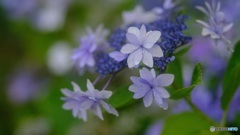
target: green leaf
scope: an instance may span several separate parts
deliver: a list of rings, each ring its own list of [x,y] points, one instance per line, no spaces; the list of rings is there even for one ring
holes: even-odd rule
[[[123,86],[121,87],[115,91],[108,101],[108,103],[112,105],[113,107],[117,108],[121,108],[130,104],[136,101],[133,98],[133,93],[128,90],[128,87],[130,86]]]
[[[229,61],[226,71],[224,75],[223,84],[223,93],[221,99],[221,106],[223,110],[227,110],[228,107],[236,91],[240,84],[240,55],[239,57],[240,51],[240,41],[238,41],[236,45],[233,53]]]
[[[187,45],[189,46],[180,47],[180,48],[176,50],[175,56],[178,57],[182,56],[183,55],[187,52],[189,51],[192,46],[193,45]]]
[[[178,99],[188,96],[194,88],[198,85],[202,83],[202,76],[201,65],[198,63],[195,67],[193,73],[191,86],[184,88],[179,89],[172,92],[171,94],[171,98],[174,99]]]
[[[176,58],[174,61],[169,64],[167,68],[167,72],[170,73],[174,74],[174,81],[172,85],[173,88],[175,89],[179,89],[183,87],[183,80],[182,71],[182,67],[180,62],[179,59]]]
[[[210,127],[213,125],[211,125],[204,119],[197,114],[193,112],[185,112],[180,114],[169,116],[171,117],[167,118],[163,127],[162,135],[196,135],[204,133],[202,132],[210,134]]]

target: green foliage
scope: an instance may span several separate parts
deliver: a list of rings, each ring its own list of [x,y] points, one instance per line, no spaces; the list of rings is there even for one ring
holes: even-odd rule
[[[209,130],[212,125],[211,125],[204,119],[197,114],[193,112],[184,112],[186,113],[176,114],[178,115],[173,115],[166,119],[162,133],[162,135],[199,135],[204,133],[205,135],[210,134],[211,134],[210,130]]]
[[[235,49],[229,61],[226,71],[224,75],[223,84],[223,93],[221,99],[221,106],[223,110],[227,110],[228,107],[237,89],[240,84],[240,56],[239,58],[240,50],[240,41],[238,41],[235,46]]]
[[[198,85],[202,83],[202,73],[200,64],[197,64],[194,69],[193,73],[191,86],[184,88],[179,89],[172,92],[171,94],[171,98],[174,99],[178,99],[183,98],[189,95],[194,88]],[[173,86],[175,83],[174,81],[174,83]],[[175,78],[177,78],[176,76]],[[178,81],[177,79],[176,81]]]
[[[172,85],[174,89],[178,89],[183,88],[183,80],[182,71],[182,67],[180,62],[179,59],[176,59],[168,65],[167,72],[173,74],[174,74],[174,83]]]
[[[113,107],[117,108],[121,108],[130,104],[134,102],[135,100],[133,98],[133,93],[128,90],[128,86],[129,88],[128,84],[127,86],[123,86],[116,90],[117,91],[113,93],[113,94],[108,101],[108,103],[112,105]]]

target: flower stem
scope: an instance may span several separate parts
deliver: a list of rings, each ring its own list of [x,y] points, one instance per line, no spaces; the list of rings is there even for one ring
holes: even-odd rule
[[[225,112],[224,110],[224,113],[223,113],[220,126],[223,127],[225,126],[227,116],[228,110],[227,112],[228,108]]]
[[[105,90],[115,75],[116,74],[112,74],[108,80],[107,82],[102,89],[103,90]]]
[[[93,85],[94,85],[100,80],[101,76],[100,75],[94,80]]]
[[[200,115],[198,116],[200,116],[207,121],[213,126],[217,126],[218,125],[215,121],[210,118],[205,114],[196,106],[195,107],[195,103],[194,105],[190,99],[190,96],[189,98],[185,98],[185,99],[189,105],[193,110],[194,111]]]

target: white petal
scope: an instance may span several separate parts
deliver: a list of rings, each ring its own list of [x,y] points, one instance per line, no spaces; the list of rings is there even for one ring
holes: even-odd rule
[[[93,105],[91,109],[94,114],[98,116],[101,120],[104,120],[101,109],[99,105],[99,103],[98,105],[97,103]]]
[[[121,53],[128,54],[134,52],[137,48],[138,50],[139,46],[131,44],[125,44],[121,49]]]
[[[101,96],[102,99],[106,99],[110,98],[111,94],[112,96],[112,91],[102,90],[101,92],[100,90]]]
[[[142,25],[140,29],[139,41],[142,43],[145,39],[146,37],[146,29],[145,25]]]
[[[159,83],[159,86],[168,86],[172,84],[174,79],[174,75],[170,74],[162,74],[158,76],[157,79],[159,81],[158,85]]]
[[[196,6],[196,8],[204,13],[208,16],[210,16],[209,12],[204,8],[200,6]]]
[[[126,33],[126,37],[129,42],[134,45],[140,45],[140,42],[137,36],[137,35],[132,34],[130,33]]]
[[[108,113],[113,114],[116,116],[118,116],[118,114],[117,110],[107,103],[103,101],[100,101],[100,103],[103,107]]]
[[[201,20],[196,20],[196,22],[204,26],[205,27],[210,28],[209,24],[208,24],[205,22]]]
[[[144,89],[138,89],[134,94],[133,98],[136,99],[142,98],[142,97],[146,95],[146,93],[150,90],[148,89],[142,88]]]
[[[161,46],[155,45],[151,48],[147,50],[152,54],[153,57],[162,57],[163,56],[163,52],[161,48],[159,47]]]
[[[212,31],[206,28],[203,28],[202,33],[203,36],[209,35],[212,36],[210,37],[214,39],[218,39],[221,37],[219,35]]]
[[[138,37],[140,32],[138,28],[136,27],[129,27],[127,32],[135,35]]]
[[[87,62],[87,65],[91,67],[93,67],[95,65],[95,61],[92,55],[89,55]]]
[[[87,89],[91,91],[96,89],[94,87],[93,85],[89,79],[87,79]]]
[[[207,7],[211,15],[215,14],[214,13],[212,8],[208,2],[205,2],[205,4]]]
[[[142,60],[144,64],[151,68],[153,67],[153,58],[151,53],[144,49],[143,50],[143,55]]]
[[[122,53],[118,51],[113,51],[115,52],[111,52],[109,55],[110,57],[114,59],[114,60],[119,62],[127,58],[127,55]]]
[[[84,110],[79,110],[78,113],[78,117],[81,118],[86,122],[87,120],[87,112]]]
[[[154,99],[157,105],[162,105],[163,104],[163,100],[161,94],[157,91],[155,90],[153,91]]]
[[[169,109],[168,108],[168,104],[166,100],[167,99],[163,99],[163,103],[162,108],[165,110]]]
[[[153,95],[151,91],[150,91],[144,96],[143,100],[144,104],[145,107],[149,107],[152,103],[153,99]]]
[[[72,85],[75,92],[81,92],[81,88],[74,82],[71,82]]]
[[[139,65],[139,64],[142,59],[142,57],[143,53],[141,48],[140,48],[134,52],[130,54],[127,60],[128,66],[129,68],[133,68],[135,66]]]
[[[162,98],[169,98],[170,96],[169,92],[165,89],[161,87],[156,87],[154,90],[160,94]]]
[[[156,73],[154,69],[151,69],[151,73],[154,79],[155,77],[156,79]]]
[[[149,33],[146,38],[144,42],[144,45],[142,45],[146,48],[152,48],[152,47],[159,39],[161,35],[161,32],[159,31],[153,31]]]
[[[148,69],[144,67],[144,69],[143,67],[140,71],[140,77],[150,82],[153,78],[152,74],[151,73]]]
[[[62,89],[61,91],[64,95],[68,97],[72,97],[73,93],[72,95],[73,92],[67,89]]]
[[[234,23],[231,23],[227,25],[223,28],[223,32],[227,32],[228,31],[232,28],[233,24]]]

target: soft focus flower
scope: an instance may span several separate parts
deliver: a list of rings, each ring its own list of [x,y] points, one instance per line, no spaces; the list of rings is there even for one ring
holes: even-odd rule
[[[122,16],[123,18],[124,24],[127,25],[133,23],[148,23],[155,20],[156,17],[154,12],[150,11],[144,11],[143,7],[141,6],[136,6],[134,10],[133,11],[123,12]]]
[[[12,75],[9,82],[7,94],[8,94],[10,101],[16,104],[20,104],[25,103],[32,100],[36,99],[40,96],[41,96],[44,88],[46,84],[46,80],[40,76],[38,75],[37,70],[31,67],[29,67],[27,68],[21,69]]]
[[[157,7],[153,9],[154,13],[158,14],[156,15],[161,15],[170,10],[176,6],[176,3],[172,2],[172,0],[164,0],[164,1],[161,7]]]
[[[94,35],[94,42],[98,45],[98,49],[104,50],[102,49],[106,48],[108,43],[107,43],[106,39],[109,33],[108,29],[105,29],[103,25],[102,24],[98,26],[95,31],[91,28],[89,26],[87,29],[88,35]]]
[[[130,92],[134,92],[134,99],[138,99],[143,97],[144,106],[147,107],[148,107],[152,104],[153,100],[158,106],[164,108],[162,109],[167,109],[168,107],[168,105],[166,99],[170,97],[170,95],[166,89],[162,87],[168,86],[172,84],[174,79],[174,75],[170,74],[163,74],[156,76],[155,70],[153,69],[151,69],[151,71],[146,68],[142,68],[144,69],[140,70],[140,77],[133,77],[133,76],[130,78],[133,83],[129,88]]]
[[[66,73],[70,70],[71,66],[70,56],[71,54],[71,50],[68,43],[61,41],[60,41],[56,43],[49,49],[47,57],[47,64],[51,72],[52,72],[57,75],[62,75]]]
[[[150,128],[149,126],[146,132],[145,135],[161,135],[163,127],[163,122],[161,121],[157,121],[159,122],[153,123],[151,126],[150,124]]]
[[[115,115],[118,116],[118,112],[110,105],[103,100],[110,98],[109,97],[113,94],[111,93],[113,92],[104,90],[100,91],[94,88],[93,84],[88,80],[87,81],[87,89],[89,89],[85,92],[81,91],[80,87],[76,84],[72,82],[73,87],[74,91],[73,92],[67,89],[63,89],[62,92],[66,97],[62,98],[65,102],[63,106],[64,109],[73,111],[73,116],[76,117],[81,118],[85,121],[87,120],[87,116],[86,111],[89,109],[96,115],[101,119],[103,120],[102,112],[100,106],[101,105],[107,112]]]
[[[127,39],[129,42],[122,47],[121,52],[121,53],[125,54],[129,54],[127,61],[129,68],[131,68],[138,65],[141,61],[146,65],[149,67],[153,67],[153,57],[161,57],[163,56],[163,52],[159,45],[154,44],[160,39],[161,33],[160,31],[150,31],[146,32],[146,28],[143,24],[141,27],[141,29],[139,29],[136,27],[130,27],[129,26],[128,31],[126,34]]]
[[[86,66],[93,67],[95,64],[94,56],[93,52],[96,50],[97,46],[97,45],[94,41],[94,35],[89,35],[91,36],[85,36],[81,38],[81,43],[80,47],[74,50],[72,57],[72,59],[77,66],[77,67],[82,68]]]
[[[209,17],[208,22],[205,22],[201,20],[197,20],[198,23],[204,26],[202,30],[202,34],[203,36],[207,36],[209,35],[212,39],[216,40],[214,41],[220,40],[224,42],[228,49],[232,51],[232,47],[230,46],[231,44],[230,40],[227,39],[224,34],[232,28],[233,24],[234,23],[228,23],[225,18],[225,14],[221,11],[220,12],[221,4],[220,2],[216,3],[213,1],[214,2],[210,5],[208,2],[204,2],[207,8],[206,10],[205,8],[200,6],[196,6],[197,9],[201,11]]]

